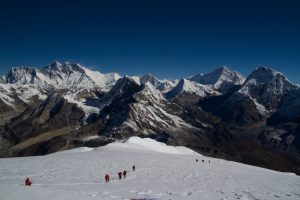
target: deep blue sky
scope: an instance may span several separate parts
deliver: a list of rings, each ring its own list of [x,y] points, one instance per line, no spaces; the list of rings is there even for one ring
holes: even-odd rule
[[[219,66],[225,65],[246,75],[259,65],[269,66],[282,72],[293,82],[300,83],[300,4],[295,1],[273,1],[269,0],[233,1],[229,0],[217,1],[211,0],[203,1],[166,1],[146,0],[128,1],[123,0],[91,1],[87,0],[83,1],[43,0],[36,1],[30,0],[23,1],[1,0],[0,5],[0,74],[5,73],[11,66],[44,66],[54,60],[62,61],[74,61],[98,70],[102,72],[117,72],[123,75],[134,75],[150,73],[160,78],[174,78],[190,76],[200,72],[207,72]]]

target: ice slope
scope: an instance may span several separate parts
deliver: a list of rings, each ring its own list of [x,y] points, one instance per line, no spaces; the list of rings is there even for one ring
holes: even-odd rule
[[[300,199],[300,177],[292,174],[283,173],[227,161],[203,157],[191,151],[184,153],[180,148],[170,147],[148,139],[132,138],[124,143],[116,143],[95,149],[83,148],[62,152],[46,156],[0,159],[0,189],[1,199],[5,200],[26,199],[46,200],[50,199],[63,200],[101,199],[105,200],[116,199],[125,200],[149,198],[147,199],[182,200],[187,199],[192,200],[207,199],[212,200],[219,199],[223,200],[228,199]],[[117,177],[117,171],[128,170],[127,178],[120,181]],[[22,185],[27,176],[33,179],[33,184],[30,188]],[[105,184],[103,178],[106,173],[110,174],[112,178],[111,182]],[[131,171],[132,165],[136,166],[136,172]],[[183,154],[174,154],[175,150]],[[206,160],[203,164],[201,159]],[[199,158],[199,162],[194,161]]]

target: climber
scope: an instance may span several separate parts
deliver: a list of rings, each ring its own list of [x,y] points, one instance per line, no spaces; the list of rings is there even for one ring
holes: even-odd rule
[[[25,181],[25,185],[27,186],[31,186],[32,182],[32,181],[27,177]]]
[[[107,173],[105,176],[105,180],[107,184],[108,183],[110,179],[110,177]]]
[[[119,181],[120,180],[122,179],[122,172],[118,172]]]

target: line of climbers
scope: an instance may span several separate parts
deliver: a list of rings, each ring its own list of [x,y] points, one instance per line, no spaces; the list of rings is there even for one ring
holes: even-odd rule
[[[126,179],[127,171],[125,170],[122,172],[118,172],[117,174],[119,178],[120,181],[122,178],[122,174],[123,176],[123,178]],[[31,186],[32,182],[28,177],[27,177],[25,181],[25,185],[27,186]],[[108,183],[110,181],[110,177],[107,173],[104,177],[106,183]],[[133,173],[135,170],[135,165],[133,165],[132,167]],[[196,162],[198,162],[198,159],[196,159]],[[204,160],[202,160],[202,163],[204,163]],[[210,163],[210,160],[207,162]]]
[[[122,178],[122,174],[123,176],[123,178],[126,179],[127,172],[125,169],[123,172],[119,172],[117,173],[120,181]],[[27,186],[31,186],[32,182],[32,180],[31,180],[27,177],[25,181],[25,185]],[[110,177],[107,173],[104,178],[106,183],[108,183],[110,181]],[[135,165],[133,165],[132,167],[133,173],[135,170]],[[198,162],[198,159],[194,160],[197,162]],[[204,160],[202,160],[202,163],[204,163]],[[210,160],[207,162],[210,163]]]
[[[204,161],[206,160],[202,160],[202,163],[206,162]],[[198,162],[198,159],[194,160],[197,162]],[[208,163],[210,163],[210,160],[208,160]]]
[[[125,169],[123,172],[119,172],[117,173],[120,181],[122,178],[122,174],[123,176],[123,178],[126,179],[127,172]],[[32,182],[28,177],[27,177],[25,181],[25,185],[27,186],[31,186]],[[110,177],[107,173],[104,177],[106,183],[108,183],[110,181]],[[133,173],[135,170],[135,165],[133,165],[132,167]],[[198,162],[198,159],[196,159],[196,162]],[[204,163],[204,160],[202,160],[202,163]],[[210,163],[210,160],[207,162]]]
[[[125,170],[122,172],[118,172],[117,174],[119,178],[120,181],[122,179],[122,175],[124,179],[126,179],[127,171]],[[106,183],[108,183],[110,180],[110,175],[106,174],[104,177]],[[133,173],[135,170],[135,165],[133,165],[132,167]]]
[[[120,181],[122,178],[122,174],[124,179],[125,179],[127,174],[127,171],[125,170],[122,172],[118,172],[118,176]],[[25,186],[31,186],[32,182],[32,180],[31,180],[27,177],[25,180]],[[105,178],[105,182],[108,183],[110,181],[110,177],[107,173],[104,178]],[[133,173],[135,170],[135,165],[133,165],[132,167]]]

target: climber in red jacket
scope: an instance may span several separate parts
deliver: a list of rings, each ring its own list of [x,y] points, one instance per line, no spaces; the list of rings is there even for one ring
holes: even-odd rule
[[[32,182],[32,181],[27,177],[25,181],[25,185],[27,186],[31,186]]]

